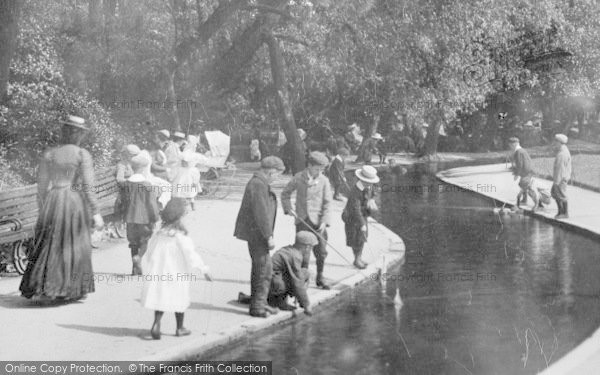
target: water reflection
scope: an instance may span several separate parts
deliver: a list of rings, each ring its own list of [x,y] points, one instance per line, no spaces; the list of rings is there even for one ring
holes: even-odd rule
[[[475,195],[445,188],[425,189],[440,184],[432,176],[410,172],[404,176],[391,177],[383,181],[398,188],[381,196],[381,220],[404,239],[407,247],[405,264],[388,271],[386,280],[362,286],[343,297],[340,305],[318,313],[310,319],[303,319],[227,352],[217,355],[212,359],[273,359],[276,374],[442,374],[532,374],[541,371],[580,342],[599,326],[600,253],[594,241],[523,215],[494,213],[494,203]]]

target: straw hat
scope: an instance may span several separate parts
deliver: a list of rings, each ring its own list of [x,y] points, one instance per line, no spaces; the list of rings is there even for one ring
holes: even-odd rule
[[[372,135],[372,138],[378,140],[384,139],[383,138],[380,133],[376,133]]]
[[[185,134],[181,132],[174,132],[173,135],[174,138],[185,139]]]
[[[170,138],[170,132],[168,130],[164,129],[160,130],[157,133],[162,135],[167,138]]]
[[[364,166],[360,169],[357,169],[355,172],[356,177],[360,179],[360,180],[368,183],[375,184],[379,182],[380,180],[378,176],[377,175],[377,171],[374,167],[370,166],[366,165],[368,166]]]
[[[69,115],[65,120],[61,120],[60,123],[81,129],[85,130],[89,130],[89,128],[85,125],[85,121],[83,118],[75,116]]]
[[[568,137],[566,135],[562,134],[556,134],[555,136],[555,140],[563,144],[567,144],[568,142]]]

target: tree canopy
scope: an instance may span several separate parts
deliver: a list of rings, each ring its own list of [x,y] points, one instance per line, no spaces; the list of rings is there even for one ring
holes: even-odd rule
[[[339,133],[354,121],[366,127],[376,115],[381,117],[380,131],[386,132],[394,122],[401,121],[407,126],[429,125],[424,153],[435,154],[441,127],[450,127],[458,121],[479,116],[471,135],[478,147],[491,148],[494,136],[502,128],[497,113],[510,107],[509,115],[529,116],[533,112],[544,113],[544,127],[559,116],[557,107],[577,111],[596,111],[596,95],[600,82],[598,77],[600,4],[591,0],[476,0],[472,1],[430,0],[77,0],[24,1],[18,10],[13,0],[0,0],[0,19],[15,21],[0,31],[0,56],[10,56],[10,71],[0,107],[0,156],[10,161],[23,180],[31,181],[37,155],[56,140],[57,129],[52,121],[69,110],[82,114],[95,125],[90,145],[99,164],[108,164],[119,142],[130,141],[142,142],[153,129],[166,128],[194,132],[211,127],[230,132],[239,129],[285,130],[289,138],[294,136],[296,127],[309,129],[327,119]],[[279,52],[282,64],[275,64]],[[276,66],[283,75],[278,80]],[[28,158],[18,157],[24,151]]]

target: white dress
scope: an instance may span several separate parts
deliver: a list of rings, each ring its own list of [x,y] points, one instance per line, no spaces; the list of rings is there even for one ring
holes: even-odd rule
[[[195,268],[199,269],[204,273],[208,273],[208,268],[204,263],[201,257],[194,249],[194,245],[191,238],[179,231],[161,229],[154,234],[149,241],[148,248],[141,261],[144,280],[141,300],[141,304],[146,308],[154,310],[169,312],[183,312],[190,306],[190,283],[200,279],[191,271]]]

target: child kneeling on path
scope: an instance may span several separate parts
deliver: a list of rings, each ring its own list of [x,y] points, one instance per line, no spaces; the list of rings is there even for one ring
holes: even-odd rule
[[[204,263],[201,257],[194,249],[194,244],[180,221],[186,212],[186,200],[179,198],[173,198],[169,202],[161,213],[162,227],[150,239],[148,250],[142,257],[142,267],[144,279],[141,304],[146,308],[155,310],[155,318],[151,330],[151,337],[156,340],[161,338],[160,322],[165,311],[175,313],[177,327],[175,336],[186,336],[192,332],[183,327],[184,311],[190,306],[190,283],[194,278],[192,272],[194,268],[200,269],[208,281],[212,281],[208,267]]]

